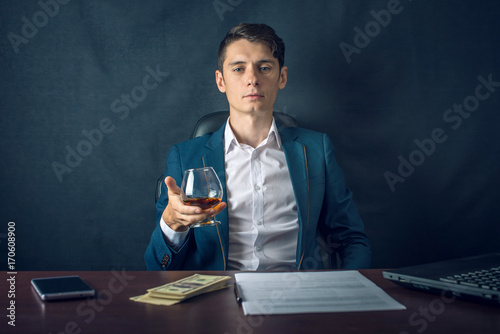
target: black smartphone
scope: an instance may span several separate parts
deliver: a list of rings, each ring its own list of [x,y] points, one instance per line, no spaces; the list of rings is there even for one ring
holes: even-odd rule
[[[75,276],[48,277],[46,278],[35,278],[30,281],[39,296],[43,300],[54,300],[67,299],[91,297],[95,295],[95,290],[89,286],[86,282],[82,280],[79,276],[75,275]]]

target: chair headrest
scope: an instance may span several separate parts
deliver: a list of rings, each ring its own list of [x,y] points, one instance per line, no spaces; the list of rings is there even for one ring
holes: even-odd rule
[[[203,135],[209,133],[217,131],[227,119],[229,116],[229,111],[218,111],[207,114],[200,118],[195,126],[190,138],[195,138]],[[294,117],[289,114],[284,113],[280,112],[274,112],[273,114],[276,120],[280,124],[285,127],[298,127],[298,122]]]

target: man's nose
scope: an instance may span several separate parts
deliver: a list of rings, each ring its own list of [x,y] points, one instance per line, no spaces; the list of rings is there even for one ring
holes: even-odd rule
[[[252,86],[257,86],[259,85],[259,81],[256,70],[253,68],[249,68],[247,71],[247,85]]]

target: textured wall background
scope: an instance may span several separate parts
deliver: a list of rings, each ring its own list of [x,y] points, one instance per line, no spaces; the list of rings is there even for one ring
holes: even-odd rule
[[[499,23],[500,7],[497,2],[409,0],[353,1],[257,1],[235,0],[197,1],[123,1],[57,0],[23,1],[4,0],[0,4],[0,67],[1,205],[0,220],[0,249],[6,255],[8,222],[15,222],[17,270],[105,270],[113,268],[144,269],[143,255],[155,222],[154,183],[163,170],[167,152],[173,144],[187,139],[197,119],[211,111],[227,109],[226,97],[217,91],[214,80],[218,44],[228,30],[240,22],[260,22],[272,25],[288,46],[285,62],[289,69],[289,83],[278,99],[276,110],[293,114],[302,126],[329,133],[372,242],[375,267],[388,267],[499,250],[498,200],[500,156],[500,70]]]

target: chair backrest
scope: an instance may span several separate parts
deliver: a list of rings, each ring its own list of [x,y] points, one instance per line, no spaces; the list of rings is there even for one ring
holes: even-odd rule
[[[199,119],[194,128],[191,135],[191,139],[204,135],[204,134],[214,132],[219,129],[229,116],[229,111],[217,111],[205,115]],[[274,112],[273,114],[277,122],[286,127],[297,127],[298,123],[296,119],[292,116],[288,114],[280,112]]]
[[[192,139],[203,135],[209,133],[217,131],[226,121],[229,116],[229,111],[217,111],[205,115],[200,118],[196,124],[193,130],[190,138]],[[296,119],[292,116],[288,114],[280,112],[274,112],[273,114],[275,118],[278,123],[285,127],[297,127],[298,123]],[[155,203],[157,202],[161,194],[161,186],[164,181],[164,177],[162,174],[158,179],[156,183],[155,199]]]

